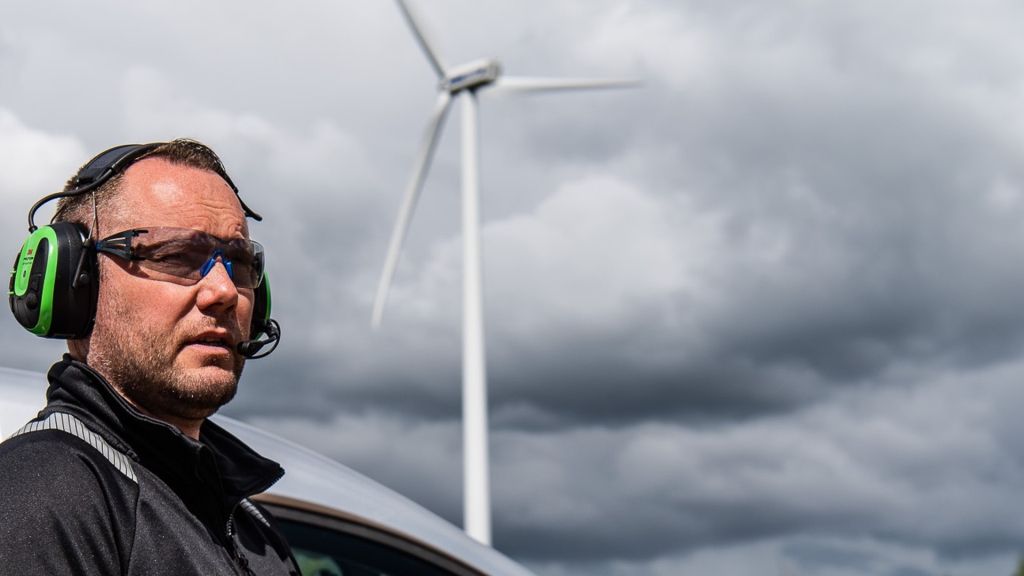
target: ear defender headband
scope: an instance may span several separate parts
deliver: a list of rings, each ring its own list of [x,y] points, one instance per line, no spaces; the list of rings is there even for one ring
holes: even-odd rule
[[[167,143],[160,143],[121,145],[102,152],[81,168],[74,180],[74,188],[43,197],[33,205],[28,214],[29,235],[16,258],[9,283],[9,303],[13,314],[20,324],[35,335],[48,338],[75,339],[87,337],[92,329],[95,318],[99,277],[95,241],[82,225],[76,223],[58,222],[36,228],[33,217],[41,206],[55,199],[87,193],[99,187],[157,148]],[[265,273],[254,291],[254,303],[249,335],[251,339],[238,343],[237,352],[248,358],[260,358],[270,354],[276,348],[280,338],[280,325],[270,317],[271,299],[269,282]],[[238,189],[218,161],[214,171],[238,194]],[[238,197],[244,214],[257,221],[263,220]],[[263,348],[271,344],[270,350],[260,353]]]

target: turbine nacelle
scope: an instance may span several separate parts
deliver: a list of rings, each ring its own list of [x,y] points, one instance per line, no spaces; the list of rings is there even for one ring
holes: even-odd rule
[[[479,59],[447,70],[445,77],[439,84],[440,89],[453,94],[468,89],[473,90],[495,82],[501,74],[502,70],[499,61],[492,59]]]

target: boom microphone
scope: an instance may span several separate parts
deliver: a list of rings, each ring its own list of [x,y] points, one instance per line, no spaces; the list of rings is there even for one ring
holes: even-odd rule
[[[263,330],[261,331],[265,338],[258,338],[239,342],[236,347],[236,351],[247,359],[257,359],[267,356],[275,350],[280,340],[281,332],[279,324],[274,319],[268,319]],[[267,352],[259,353],[264,347],[270,344],[274,344]]]

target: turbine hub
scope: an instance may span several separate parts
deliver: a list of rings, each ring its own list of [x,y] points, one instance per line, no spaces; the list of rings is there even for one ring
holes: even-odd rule
[[[452,94],[469,89],[476,89],[494,82],[501,74],[501,64],[495,59],[480,59],[452,68],[447,72],[446,76],[440,83],[440,88]]]

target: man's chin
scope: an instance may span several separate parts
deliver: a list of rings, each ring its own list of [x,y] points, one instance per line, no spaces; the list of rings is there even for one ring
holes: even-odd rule
[[[175,359],[173,370],[173,379],[181,385],[194,389],[198,392],[229,388],[233,390],[237,385],[244,361],[242,357],[233,351],[229,354],[197,354],[187,348]]]
[[[237,391],[237,375],[231,370],[215,366],[207,366],[180,371],[174,387],[166,391],[181,408],[185,412],[189,412],[192,417],[205,417],[212,414],[232,399]],[[173,406],[167,405],[167,410],[173,410]]]
[[[237,390],[237,377],[234,371],[217,366],[207,366],[184,368],[177,366],[168,377],[145,381],[138,379],[128,379],[129,384],[119,389],[129,400],[143,411],[155,418],[171,422],[178,420],[201,420],[213,414],[221,407],[233,398]]]
[[[178,376],[177,380],[187,386],[202,389],[213,389],[236,388],[240,371],[236,372],[234,362],[217,362],[219,363],[196,366],[184,366],[177,369]]]

